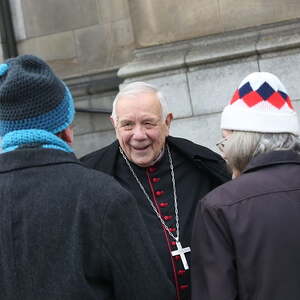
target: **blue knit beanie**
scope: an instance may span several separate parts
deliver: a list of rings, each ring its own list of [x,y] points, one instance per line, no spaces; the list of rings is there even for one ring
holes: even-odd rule
[[[72,123],[74,116],[74,105],[72,96],[69,90],[63,82],[56,76],[48,65],[38,57],[30,55],[23,55],[15,58],[9,59],[0,65],[0,136],[4,136],[8,132],[25,129],[40,129],[48,131],[55,134],[66,128]]]

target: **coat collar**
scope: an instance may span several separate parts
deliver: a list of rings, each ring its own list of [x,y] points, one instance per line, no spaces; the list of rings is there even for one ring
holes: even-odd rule
[[[0,173],[2,173],[18,169],[33,167],[43,166],[52,164],[71,163],[75,163],[80,164],[76,157],[73,153],[69,153],[64,151],[52,149],[32,148],[27,148],[25,149],[20,149],[5,153],[0,154]]]
[[[175,148],[194,163],[194,164],[200,168],[204,168],[208,173],[219,178],[222,183],[231,179],[231,175],[229,174],[228,169],[225,162],[221,156],[207,148],[203,146],[194,143],[188,140],[182,138],[178,138],[169,136],[167,139],[168,143]]]
[[[169,145],[174,148],[178,151],[183,155],[195,163],[199,168],[203,168],[213,175],[219,178],[221,182],[223,182],[231,179],[231,177],[227,171],[226,165],[224,161],[221,156],[212,151],[205,147],[194,143],[190,141],[185,139],[168,136],[166,140]],[[96,168],[106,173],[110,174],[114,176],[116,168],[117,158],[119,154],[119,143],[117,140],[107,147],[96,152],[106,159],[100,159],[98,160]]]
[[[207,148],[203,146],[194,143],[188,140],[182,138],[178,138],[170,136],[168,136],[166,140],[170,145],[174,147],[178,150],[183,153],[189,158],[193,160],[202,159],[213,161],[218,161],[223,160],[219,155]]]
[[[252,159],[243,172],[244,173],[250,172],[257,169],[275,165],[286,164],[300,164],[300,155],[293,151],[289,150],[282,150],[278,151],[274,151],[266,153],[261,154],[256,157]]]

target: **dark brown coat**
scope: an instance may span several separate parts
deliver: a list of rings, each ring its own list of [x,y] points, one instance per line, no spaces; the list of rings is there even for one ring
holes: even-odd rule
[[[205,197],[199,206],[196,214],[193,234],[192,273],[193,300],[300,300],[300,240],[299,236],[300,222],[300,156],[293,151],[276,151],[256,156],[241,176],[219,187]]]

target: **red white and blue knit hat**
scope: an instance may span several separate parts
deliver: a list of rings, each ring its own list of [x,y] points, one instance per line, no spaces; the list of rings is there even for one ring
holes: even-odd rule
[[[284,86],[276,76],[267,72],[254,72],[246,77],[241,83],[239,87],[235,92],[229,104],[223,110],[221,118],[221,129],[255,132],[274,133],[291,133],[299,136],[299,124],[297,115],[292,105],[291,100]]]

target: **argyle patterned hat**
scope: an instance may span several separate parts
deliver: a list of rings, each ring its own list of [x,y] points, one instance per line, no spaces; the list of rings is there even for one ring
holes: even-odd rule
[[[284,86],[276,76],[267,72],[254,72],[246,77],[235,92],[229,104],[223,110],[221,118],[221,129],[256,132],[279,133],[292,133],[298,136],[299,132],[299,125],[297,115],[294,109],[290,98]]]
[[[72,96],[69,90],[63,82],[56,76],[48,65],[41,59],[35,56],[29,55],[22,55],[15,58],[9,59],[0,65],[0,136],[4,136],[7,133],[15,130],[30,129],[42,129],[53,133],[57,133],[68,127],[74,119],[74,105]]]

